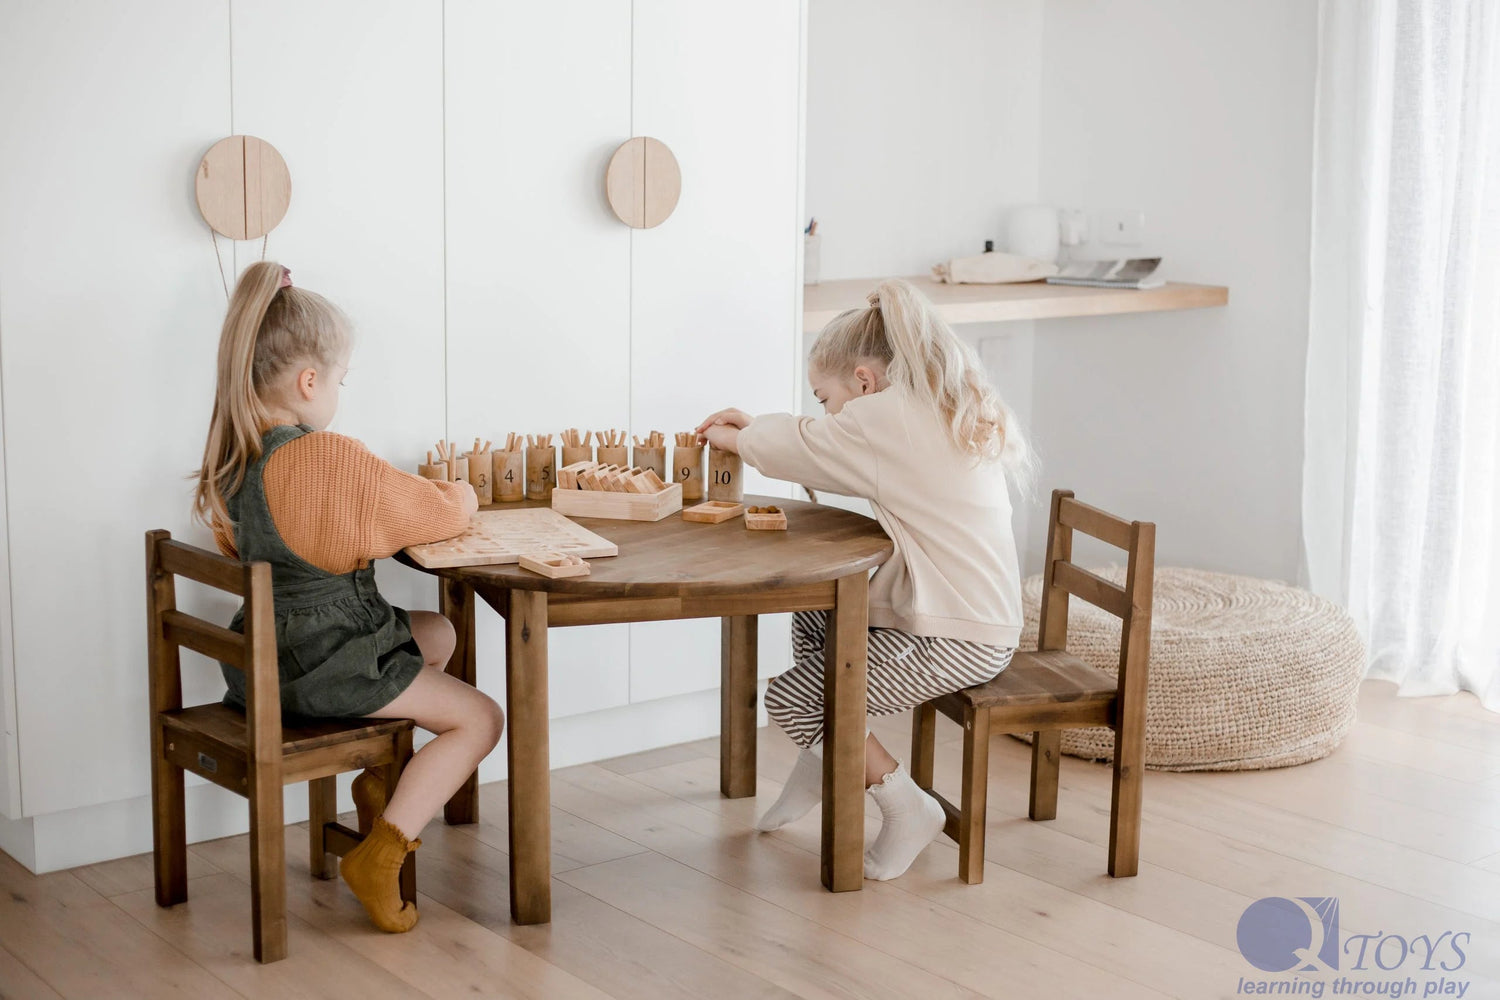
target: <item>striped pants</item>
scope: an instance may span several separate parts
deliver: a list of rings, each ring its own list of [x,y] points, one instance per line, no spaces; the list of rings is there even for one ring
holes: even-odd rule
[[[1009,665],[1013,649],[954,639],[918,636],[897,629],[871,628],[868,633],[867,714],[872,717],[899,713],[937,697],[992,679]],[[797,612],[793,617],[792,635],[794,666],[769,682],[764,701],[770,718],[804,750],[822,741],[824,725],[824,651],[827,611]]]

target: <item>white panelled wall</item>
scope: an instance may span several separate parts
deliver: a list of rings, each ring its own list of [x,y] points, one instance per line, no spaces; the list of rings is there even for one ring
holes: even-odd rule
[[[0,419],[6,511],[0,613],[0,847],[39,872],[150,849],[141,536],[155,526],[207,546],[207,532],[189,523],[186,479],[201,455],[224,292],[192,194],[193,166],[212,141],[234,132],[260,135],[282,151],[294,179],[290,213],[270,237],[268,254],[348,311],[358,334],[336,429],[409,468],[435,439],[617,427],[673,433],[721,404],[762,411],[796,406],[803,4],[798,0],[745,5],[697,0],[565,0],[551,3],[415,0],[162,0],[126,5],[100,0],[17,0],[0,9]],[[561,765],[709,735],[718,730],[717,622],[559,630],[552,635],[553,760]],[[630,231],[610,215],[601,188],[609,153],[632,134],[655,134],[676,151],[684,176],[678,212],[657,230]],[[200,839],[245,828],[244,801],[189,777],[189,837]],[[387,562],[380,566],[381,587],[396,604],[435,608],[432,579]],[[497,617],[484,611],[479,624],[481,687],[499,697],[503,652]],[[789,654],[785,619],[762,621],[762,674],[784,670]],[[223,687],[214,665],[186,654],[187,697],[211,701]],[[261,244],[219,242],[229,276],[259,257]],[[183,589],[183,605],[227,620],[233,607]],[[288,820],[306,815],[301,785],[287,794]],[[503,752],[481,769],[485,781],[503,777]]]

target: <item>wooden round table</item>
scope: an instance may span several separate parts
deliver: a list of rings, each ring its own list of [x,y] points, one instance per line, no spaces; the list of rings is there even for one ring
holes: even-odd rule
[[[473,685],[477,658],[474,625],[476,595],[506,620],[507,744],[511,912],[516,923],[530,924],[550,921],[550,816],[547,631],[551,627],[711,617],[722,618],[721,685],[721,794],[731,798],[754,795],[756,784],[755,732],[758,614],[828,610],[823,819],[821,878],[832,891],[858,890],[862,885],[867,602],[869,574],[892,554],[892,544],[874,520],[838,508],[768,497],[746,497],[746,504],[776,505],[788,514],[786,531],[750,531],[739,517],[717,524],[686,522],[676,513],[656,523],[575,517],[577,523],[618,545],[618,556],[591,560],[591,575],[550,580],[510,564],[425,570],[439,577],[441,609],[454,625],[458,641],[447,671]],[[450,800],[444,814],[450,824],[478,821],[477,773]],[[544,504],[498,504],[484,509],[513,509]]]

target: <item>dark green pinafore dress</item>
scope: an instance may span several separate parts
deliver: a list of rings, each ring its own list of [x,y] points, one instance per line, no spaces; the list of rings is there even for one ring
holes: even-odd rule
[[[423,658],[412,636],[408,612],[387,603],[377,591],[373,565],[340,576],[321,569],[300,558],[284,542],[274,524],[263,490],[263,469],[277,448],[313,430],[307,425],[277,425],[263,435],[261,457],[248,468],[241,489],[227,501],[240,559],[271,563],[282,706],[285,713],[314,717],[361,716],[377,712],[404,690],[423,669]],[[223,703],[245,709],[245,678],[237,668],[220,664],[228,689]],[[229,628],[243,632],[243,606]]]

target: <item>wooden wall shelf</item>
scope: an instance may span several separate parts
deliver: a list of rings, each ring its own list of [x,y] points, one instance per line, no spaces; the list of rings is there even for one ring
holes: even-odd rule
[[[944,284],[925,276],[906,279],[938,306],[940,313],[950,324],[1011,321],[1177,310],[1222,306],[1228,303],[1228,287],[1171,282],[1155,289],[1141,290],[1052,285],[1041,282],[996,285]],[[846,279],[804,286],[804,334],[817,332],[842,311],[866,305],[866,296],[882,279]]]

